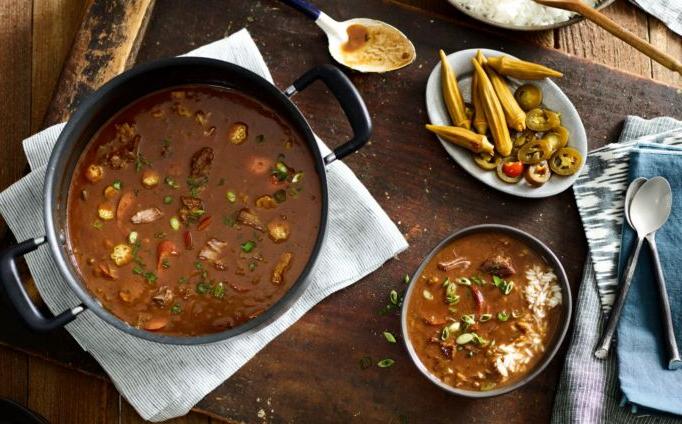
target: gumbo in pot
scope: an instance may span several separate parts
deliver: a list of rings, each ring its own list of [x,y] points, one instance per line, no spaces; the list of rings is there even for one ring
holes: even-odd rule
[[[316,242],[321,219],[320,184],[311,152],[298,134],[273,111],[256,100],[226,88],[192,84],[150,94],[123,109],[105,124],[91,140],[78,162],[68,195],[68,239],[73,261],[86,287],[113,314],[137,328],[174,335],[192,336],[223,331],[254,318],[278,301],[303,271]]]

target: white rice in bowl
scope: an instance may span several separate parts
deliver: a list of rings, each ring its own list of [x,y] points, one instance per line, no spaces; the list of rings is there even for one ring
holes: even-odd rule
[[[574,13],[554,8],[551,8],[537,4],[532,0],[450,0],[471,12],[473,14],[498,23],[522,27],[523,26],[540,26],[549,25],[565,21],[574,16]],[[584,3],[594,7],[596,2],[595,0],[583,0]]]

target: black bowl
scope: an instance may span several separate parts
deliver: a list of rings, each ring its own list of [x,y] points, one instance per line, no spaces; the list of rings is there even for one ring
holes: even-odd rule
[[[569,283],[564,269],[558,258],[543,242],[523,231],[509,226],[496,224],[484,224],[468,227],[454,232],[439,243],[424,259],[412,277],[412,282],[405,293],[401,314],[401,324],[404,341],[408,352],[412,360],[417,367],[429,380],[442,389],[453,394],[469,398],[489,398],[510,392],[527,384],[543,371],[551,361],[559,349],[569,328],[572,310],[572,300]],[[434,256],[453,240],[472,234],[483,232],[494,232],[507,234],[522,241],[535,251],[539,253],[553,268],[558,278],[562,293],[562,314],[560,326],[550,342],[540,362],[526,375],[521,379],[511,384],[502,386],[489,391],[478,391],[459,389],[446,384],[430,372],[421,361],[415,351],[409,336],[407,325],[407,317],[408,309],[415,285],[414,281],[418,281],[426,266]]]

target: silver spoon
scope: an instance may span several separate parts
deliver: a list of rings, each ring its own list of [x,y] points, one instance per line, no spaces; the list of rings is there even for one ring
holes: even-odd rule
[[[645,238],[649,234],[659,229],[668,219],[672,203],[672,196],[670,186],[664,177],[655,177],[643,183],[639,189],[634,192],[628,211],[629,221],[637,233],[637,240],[634,248],[631,252],[623,272],[619,293],[611,312],[605,330],[594,354],[598,358],[602,359],[607,357],[611,344],[635,271],[641,248]]]
[[[348,67],[361,72],[374,72],[381,73],[398,69],[410,64],[416,59],[416,50],[410,40],[398,29],[382,21],[364,18],[357,18],[339,22],[333,19],[313,5],[304,0],[281,0],[286,4],[298,10],[314,21],[327,35],[329,52],[336,61]],[[349,41],[349,35],[348,28],[355,25],[363,27],[370,31],[378,30],[382,37],[376,37],[387,41],[381,45],[386,48],[372,50],[371,54],[363,55],[361,49],[350,51],[344,49],[344,45]],[[367,32],[366,37],[371,37],[367,41],[368,48],[373,42],[371,32]]]
[[[655,277],[658,289],[663,329],[668,355],[668,370],[674,370],[682,368],[682,364],[675,336],[674,328],[669,300],[663,272],[655,240],[655,231],[648,234],[645,238],[649,247],[650,252],[654,267]],[[635,194],[647,179],[641,177],[632,181],[626,194],[625,205],[625,214],[628,224],[632,227],[629,215],[629,210],[633,195]]]

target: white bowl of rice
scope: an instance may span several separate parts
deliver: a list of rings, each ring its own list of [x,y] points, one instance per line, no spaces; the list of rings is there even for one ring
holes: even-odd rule
[[[531,0],[447,0],[454,6],[464,13],[476,19],[492,25],[508,29],[521,30],[545,30],[559,27],[573,23],[581,19],[581,17],[572,12],[540,5]],[[615,0],[581,0],[585,3],[598,9],[606,7]]]

